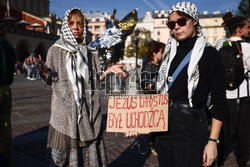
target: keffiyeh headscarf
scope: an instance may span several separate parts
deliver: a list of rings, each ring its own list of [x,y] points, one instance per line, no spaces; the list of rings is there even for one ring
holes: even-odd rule
[[[63,49],[67,51],[66,65],[66,69],[72,86],[73,94],[74,92],[75,101],[78,107],[78,123],[80,122],[82,109],[83,98],[83,94],[81,78],[82,77],[88,86],[87,90],[88,89],[90,89],[89,76],[88,60],[87,53],[87,46],[85,45],[86,41],[85,39],[86,37],[86,21],[84,21],[84,30],[83,28],[84,33],[83,34],[84,36],[83,43],[79,45],[68,25],[68,18],[71,11],[76,10],[74,9],[81,11],[84,17],[84,15],[80,8],[73,8],[71,9],[66,11],[63,21],[61,30],[61,34],[60,39],[56,41],[54,45]],[[91,117],[91,111],[90,114],[90,120],[92,120]]]
[[[194,3],[190,2],[189,2],[183,1],[185,2],[179,2],[173,5],[171,9],[168,12],[168,16],[172,13],[176,11],[180,11],[185,13],[192,17],[197,23],[198,25],[198,34],[202,32],[201,29],[202,28],[199,23],[199,13],[197,9],[197,8]],[[167,18],[167,22],[168,24],[168,20]]]
[[[205,47],[207,43],[207,41],[201,30],[201,25],[200,27],[199,20],[198,15],[199,15],[198,11],[195,5],[191,2],[187,2],[183,1],[185,2],[179,2],[173,5],[171,9],[168,12],[168,17],[174,12],[179,11],[183,12],[189,15],[190,16],[197,22],[198,26],[197,35],[198,37],[193,48],[191,55],[190,61],[188,67],[187,74],[188,72],[188,94],[189,102],[191,107],[193,106],[192,101],[192,96],[198,84],[199,78],[198,62],[202,56]],[[160,65],[156,86],[158,94],[159,93],[167,93],[168,91],[167,79],[170,66],[171,63],[176,54],[178,42],[177,38],[176,40],[171,30],[170,37],[167,43],[163,54],[161,66]]]

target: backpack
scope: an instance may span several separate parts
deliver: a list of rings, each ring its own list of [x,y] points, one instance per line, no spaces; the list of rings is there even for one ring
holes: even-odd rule
[[[224,65],[225,77],[225,85],[227,90],[232,90],[237,89],[246,78],[246,76],[244,72],[244,68],[243,55],[241,50],[241,46],[240,42],[242,41],[228,41],[228,40],[223,43],[223,47],[219,50],[220,55],[222,56],[222,60]]]

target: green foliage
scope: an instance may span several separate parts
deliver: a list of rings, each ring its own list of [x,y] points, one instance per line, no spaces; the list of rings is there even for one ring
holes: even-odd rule
[[[147,51],[149,42],[152,40],[150,31],[144,29],[140,29],[140,32],[138,36],[138,42],[139,40],[138,47],[138,56],[139,58],[143,58],[145,55]],[[136,37],[134,31],[131,35],[131,40],[127,47],[125,49],[125,56],[128,57],[135,57],[136,53],[136,44],[135,46]]]
[[[248,17],[249,19],[250,15],[250,1],[248,0],[241,0],[240,4],[239,4],[238,8],[235,13],[235,16],[239,16]]]

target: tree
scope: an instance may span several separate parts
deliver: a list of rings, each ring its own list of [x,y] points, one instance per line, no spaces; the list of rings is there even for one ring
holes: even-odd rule
[[[250,16],[250,0],[242,0],[239,5],[238,8],[235,13],[236,16],[243,16],[249,18]]]
[[[150,31],[144,29],[140,29],[140,32],[138,36],[139,43],[138,44],[138,56],[139,58],[143,58],[145,55],[147,51],[149,42],[152,40]],[[125,49],[125,56],[128,57],[135,57],[136,49],[135,43],[136,39],[135,33],[133,32],[130,37],[131,37],[131,40],[127,47]]]

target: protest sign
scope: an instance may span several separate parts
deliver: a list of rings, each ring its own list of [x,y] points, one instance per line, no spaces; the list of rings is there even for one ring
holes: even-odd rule
[[[110,96],[108,104],[108,112],[107,127],[106,132],[120,132],[135,131],[142,134],[147,134],[151,132],[168,131],[168,94],[156,94],[154,95],[145,95],[123,96]]]

